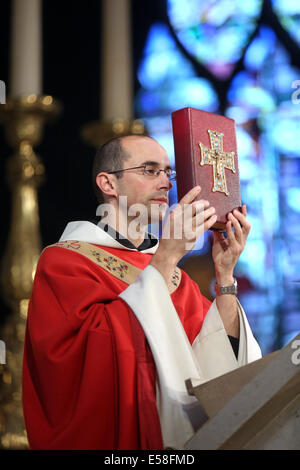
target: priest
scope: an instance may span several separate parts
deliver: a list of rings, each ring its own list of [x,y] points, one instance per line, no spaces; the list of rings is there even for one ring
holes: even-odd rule
[[[216,222],[215,210],[206,200],[194,200],[201,192],[201,187],[190,190],[167,216],[168,196],[174,174],[165,150],[155,140],[145,136],[127,136],[111,140],[97,151],[93,167],[93,182],[99,203],[100,222],[82,221],[68,223],[58,243],[46,248],[41,255],[37,268],[28,312],[23,365],[23,407],[30,449],[183,449],[185,443],[201,425],[201,410],[197,400],[186,393],[185,381],[190,378],[200,384],[261,357],[260,349],[252,333],[244,311],[238,300],[234,268],[245,245],[250,229],[245,207],[230,214],[226,226],[226,236],[215,232],[212,251],[216,280],[216,298],[212,303],[202,295],[197,284],[176,265],[202,234]],[[147,232],[148,224],[162,220],[166,220],[160,240]]]

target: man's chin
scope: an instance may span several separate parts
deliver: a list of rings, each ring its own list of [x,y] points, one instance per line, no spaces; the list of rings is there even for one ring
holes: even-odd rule
[[[154,202],[156,203],[151,203],[151,207],[149,221],[150,219],[149,224],[152,224],[160,222],[163,220],[166,214],[168,208],[168,204],[166,203],[158,203]]]

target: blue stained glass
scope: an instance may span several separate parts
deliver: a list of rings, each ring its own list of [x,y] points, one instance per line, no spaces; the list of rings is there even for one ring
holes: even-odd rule
[[[275,10],[281,14],[284,15],[295,15],[300,14],[300,8],[298,0],[272,0],[273,5]]]
[[[274,11],[277,15],[282,25],[289,33],[296,42],[300,45],[300,5],[298,0],[272,0],[273,7]]]
[[[255,143],[253,139],[241,126],[237,125],[236,129],[237,141],[237,145],[239,164],[239,170],[240,180],[243,182],[249,181],[253,179],[257,173],[257,163],[255,159],[256,152]],[[238,117],[232,108],[228,108],[226,115],[234,119]],[[240,108],[236,108],[237,110]]]
[[[259,31],[258,35],[253,40],[245,53],[244,62],[247,68],[251,70],[259,70],[263,66],[265,61],[269,55],[276,45],[276,37],[274,32],[269,28],[262,26]]]
[[[183,55],[178,49],[174,40],[171,35],[167,26],[160,23],[155,23],[151,28],[149,32],[144,52],[144,57],[141,62],[138,69],[138,78],[141,86],[147,89],[154,89],[165,82],[174,78],[187,78],[195,75],[193,67],[189,61],[185,59]]]
[[[300,236],[299,202],[300,170],[296,164],[300,155],[300,143],[296,136],[300,134],[300,106],[292,103],[293,85],[300,76],[300,70],[290,64],[290,57],[284,47],[280,45],[273,31],[265,26],[261,28],[245,54],[245,70],[238,74],[232,82],[228,96],[230,104],[226,115],[238,116],[238,124],[250,134],[255,140],[251,178],[242,178],[243,162],[251,161],[246,151],[241,153],[240,163],[242,187],[242,196],[247,203],[251,214],[252,228],[247,248],[240,261],[255,286],[264,289],[268,298],[275,302],[273,314],[275,323],[277,311],[286,300],[287,293],[282,287],[284,283],[289,291],[288,297],[295,300],[295,294],[291,291],[289,281],[300,273],[300,256],[298,247]],[[258,335],[267,346],[268,337],[258,324]],[[238,145],[247,146],[247,141],[238,134]],[[283,321],[283,331],[293,329]],[[264,254],[260,247],[260,242],[267,248]],[[282,340],[284,345],[288,336],[284,336]],[[257,263],[253,261],[251,255],[255,257],[255,251]],[[245,299],[245,307],[248,311],[247,299]],[[285,311],[280,314],[285,318]],[[259,324],[261,317],[256,317]],[[257,273],[257,278],[255,278],[255,268]],[[295,160],[295,165],[290,164]],[[273,298],[271,292],[275,293]]]
[[[296,319],[299,314],[300,283],[295,286],[294,279],[300,279],[300,140],[296,138],[300,133],[300,70],[290,64],[290,56],[271,28],[262,24],[251,44],[247,44],[251,28],[255,28],[262,2],[247,0],[243,2],[232,1],[168,0],[169,16],[179,39],[185,48],[217,75],[222,78],[227,77],[233,69],[235,60],[243,53],[243,48],[247,43],[243,70],[232,79],[228,95],[228,107],[225,113],[236,121],[242,201],[247,204],[249,220],[252,226],[245,249],[240,257],[236,270],[237,277],[246,282],[239,296],[254,333],[257,337],[264,353],[270,352],[279,339],[277,330],[280,326],[282,347],[294,332],[300,331]],[[174,159],[171,112],[186,105],[218,113],[218,100],[213,86],[205,79],[196,75],[193,65],[181,52],[169,31],[167,25],[157,24],[151,28],[138,74],[141,85],[136,97],[136,108],[139,116],[145,120],[150,135],[156,138],[166,149],[173,165]],[[298,6],[293,2],[272,2],[281,7],[281,15],[285,15],[292,26],[298,23]],[[170,204],[177,202],[176,183],[170,193]],[[211,247],[206,233],[202,254]]]
[[[289,65],[282,65],[280,68],[280,74],[276,75],[274,78],[274,87],[279,95],[283,95],[290,91],[291,86],[295,80],[295,76],[298,76],[299,72],[296,68]]]
[[[249,180],[247,181],[253,180],[253,179],[257,172],[257,166],[254,161],[253,161],[249,159],[243,159],[239,158],[239,164],[240,180],[243,181]]]
[[[292,209],[297,212],[300,212],[300,188],[288,188],[287,191],[287,203],[291,209]]]
[[[293,340],[299,333],[299,328],[295,329],[289,333],[288,332],[285,336],[284,334],[283,340],[283,344],[286,344]],[[298,314],[299,316],[299,313]]]
[[[192,65],[190,63],[179,50],[166,25],[159,23],[155,23],[150,29],[145,48],[144,55],[138,70],[138,78],[142,87],[137,94],[136,99],[136,107],[138,114],[144,117],[153,115],[158,112],[164,114],[169,113],[177,109],[188,106],[199,108],[209,111],[215,111],[218,107],[218,101],[217,96],[213,88],[209,82],[203,78],[197,77]]]
[[[280,105],[274,113],[261,117],[261,124],[267,133],[270,141],[280,153],[294,157],[300,157],[300,141],[296,136],[300,134],[300,107],[291,103],[284,103]]]
[[[238,146],[239,165],[239,167],[241,162],[245,161],[247,159],[251,159],[252,161],[254,154],[255,156],[255,148],[253,139],[251,137],[242,127],[238,126],[236,130]]]
[[[236,124],[241,124],[247,122],[249,118],[249,114],[248,113],[243,107],[235,106],[231,106],[227,108],[226,112],[226,116],[234,120],[235,120]]]
[[[274,96],[267,90],[260,86],[252,75],[244,71],[236,75],[233,81],[227,97],[231,103],[235,105],[240,105],[240,107],[248,112],[248,118],[257,117],[260,112],[269,112],[276,109],[276,104]]]
[[[174,105],[179,109],[186,106],[193,104],[193,106],[206,110],[216,110],[218,102],[215,92],[205,79],[195,77],[187,80],[178,81],[175,87],[171,90],[168,97],[168,101],[170,109],[174,109]]]
[[[205,1],[197,0],[190,0],[187,2],[180,0],[168,0],[168,14],[171,22],[179,39],[185,48],[200,62],[216,75],[222,78],[226,78],[232,71],[235,63],[240,57],[251,35],[256,27],[256,23],[259,17],[262,4],[261,0],[244,1],[236,0],[209,0]]]
[[[272,312],[267,293],[262,290],[253,291],[242,293],[238,296],[242,305],[247,307],[247,315],[249,319],[249,323],[252,329],[254,335],[258,340],[262,350],[262,353],[265,354],[273,350],[274,340],[274,331],[276,331],[277,323],[276,317]]]

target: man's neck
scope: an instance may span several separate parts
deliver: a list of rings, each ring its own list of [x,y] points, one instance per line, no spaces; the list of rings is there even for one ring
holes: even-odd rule
[[[147,229],[147,225],[142,225],[134,222],[137,218],[128,219],[130,218],[125,218],[121,215],[117,213],[116,219],[108,216],[100,220],[108,225],[126,239],[129,240],[137,249],[141,245],[144,240]]]
[[[129,234],[127,230],[127,235],[121,231],[118,228],[114,229],[120,233],[120,234],[126,238],[137,248],[141,245],[145,238],[146,229],[145,231],[145,229],[141,232],[136,233],[136,236],[134,237],[130,236],[130,233]],[[130,231],[130,229],[128,230]]]

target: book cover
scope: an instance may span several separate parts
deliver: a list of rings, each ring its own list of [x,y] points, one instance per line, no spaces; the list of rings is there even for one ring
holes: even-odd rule
[[[192,108],[183,108],[172,113],[172,120],[177,178],[177,186],[178,202],[191,189],[198,184],[202,189],[197,199],[207,199],[216,210],[217,220],[212,229],[224,231],[227,220],[227,214],[235,209],[241,210],[241,199],[235,124],[234,120],[223,116]]]

